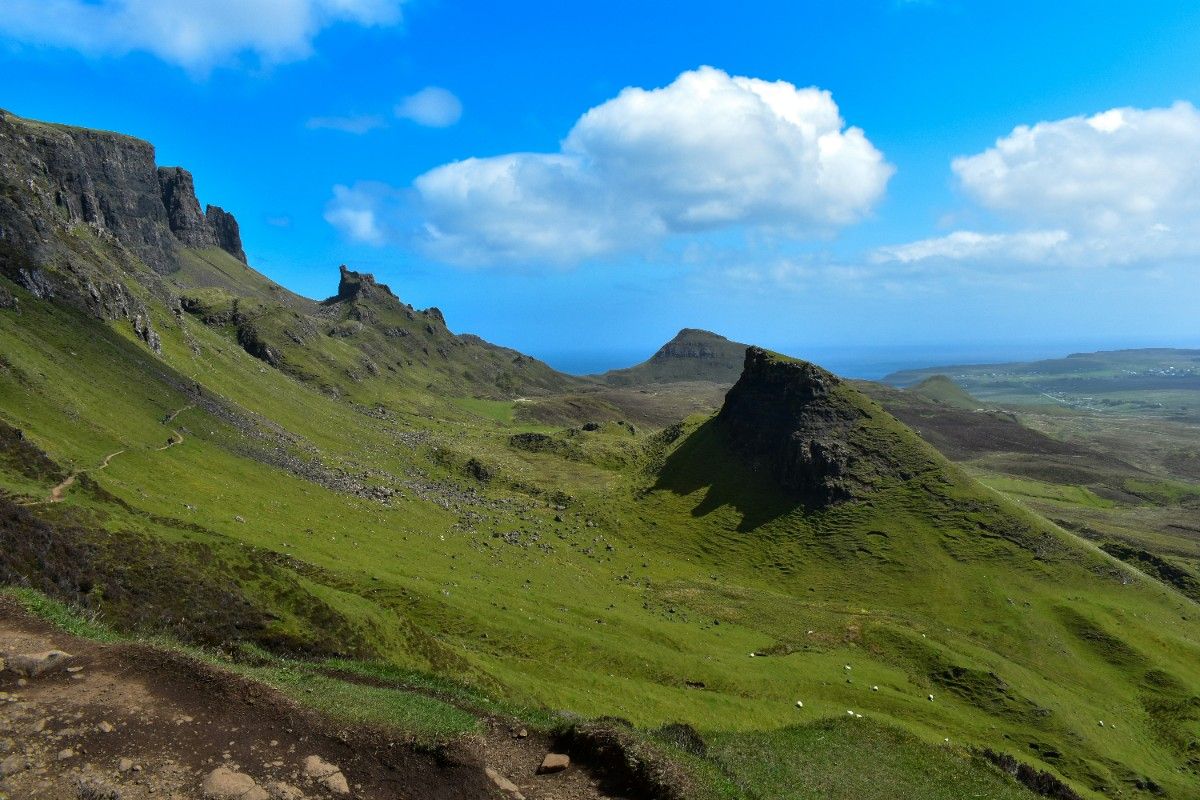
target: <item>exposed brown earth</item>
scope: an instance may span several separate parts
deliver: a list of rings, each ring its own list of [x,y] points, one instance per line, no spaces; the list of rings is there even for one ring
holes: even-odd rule
[[[484,734],[435,746],[417,745],[390,731],[340,724],[302,707],[265,686],[181,655],[138,644],[103,644],[68,635],[25,613],[11,600],[0,598],[0,653],[23,654],[62,650],[72,655],[36,678],[24,678],[12,669],[0,672],[0,799],[64,800],[237,797],[241,800],[348,797],[383,800],[498,798],[541,800],[595,800],[620,796],[606,792],[605,777],[576,764],[555,773],[537,774],[553,744],[546,735],[525,732],[508,720],[493,719]],[[223,786],[236,794],[220,795]]]

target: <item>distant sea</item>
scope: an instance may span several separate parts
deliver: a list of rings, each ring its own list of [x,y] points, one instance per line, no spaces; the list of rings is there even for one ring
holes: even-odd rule
[[[1140,343],[1093,343],[1079,344],[946,346],[884,346],[862,347],[840,346],[771,346],[781,352],[814,362],[843,377],[874,380],[900,370],[943,366],[1028,361],[1064,357],[1072,353],[1157,345]],[[594,374],[635,365],[650,357],[656,348],[643,350],[590,350],[531,353],[561,371],[578,375]]]

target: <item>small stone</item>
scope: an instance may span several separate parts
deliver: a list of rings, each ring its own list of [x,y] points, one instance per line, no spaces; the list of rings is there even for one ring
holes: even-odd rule
[[[552,774],[566,770],[570,764],[570,757],[564,754],[548,753],[544,758],[537,771],[538,774]]]
[[[1103,720],[1100,720],[1099,723],[1099,727],[1105,727],[1105,724]]]
[[[873,685],[870,689],[874,692],[878,692],[879,691],[879,687],[877,685]]]
[[[68,760],[74,757],[75,753],[72,749],[67,748],[60,751],[57,755],[57,761],[63,761]]]
[[[132,760],[125,758],[121,758],[118,763],[118,767],[117,768],[119,773],[126,773],[132,770],[134,767]]]
[[[795,704],[797,708],[803,708],[804,706],[803,702],[801,700],[797,700]]]
[[[113,732],[114,728],[108,721],[102,721],[97,725],[97,729],[103,733],[107,734]]]
[[[934,700],[934,696],[933,694],[929,694],[928,697],[928,701],[933,702]]]
[[[72,666],[67,668],[67,672],[72,674],[81,672],[84,668],[81,666]]]
[[[528,737],[528,732],[524,727],[514,733],[514,738],[520,739],[524,739]]]

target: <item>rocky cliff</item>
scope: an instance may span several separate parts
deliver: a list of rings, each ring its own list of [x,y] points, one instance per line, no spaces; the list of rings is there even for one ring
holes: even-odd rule
[[[829,372],[813,364],[752,347],[747,350],[742,375],[730,391],[716,420],[734,451],[756,472],[762,473],[810,507],[823,507],[860,497],[886,483],[904,481],[937,466],[936,455],[916,435],[857,390]]]
[[[232,255],[244,264],[248,262],[242,244],[240,233],[240,228],[234,216],[220,207],[211,204],[206,207],[205,216],[207,224],[215,239],[216,245]]]
[[[0,111],[0,273],[40,298],[65,302],[103,319],[127,319],[150,346],[158,347],[146,305],[148,293],[173,306],[170,289],[158,278],[178,270],[180,248],[219,246],[244,259],[236,224],[223,210],[201,216],[190,173],[179,168],[157,168],[151,144],[125,135],[31,121]]]

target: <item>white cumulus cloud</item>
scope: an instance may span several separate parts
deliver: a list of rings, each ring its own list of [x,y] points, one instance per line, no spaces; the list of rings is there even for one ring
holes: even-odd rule
[[[989,259],[1082,265],[1138,264],[1200,255],[1200,110],[1182,101],[1164,109],[1117,108],[1093,115],[1020,126],[981,153],[954,159],[951,167],[967,196],[1016,230],[994,234],[959,231],[943,237],[880,249],[876,260],[910,261],[928,258],[959,260]]]
[[[401,100],[393,111],[398,118],[409,120],[423,126],[439,128],[451,126],[458,122],[462,114],[462,104],[454,94],[444,88],[429,86]]]
[[[189,69],[202,71],[249,54],[266,63],[277,63],[309,56],[314,38],[323,28],[341,21],[368,26],[397,24],[400,20],[402,0],[182,0],[5,0],[0,17],[0,36],[31,44],[70,48],[92,55],[146,52]]]
[[[865,217],[882,195],[894,169],[858,128],[846,126],[828,91],[731,75],[705,66],[682,74],[667,87],[649,90],[633,87],[582,115],[554,153],[516,153],[458,161],[435,168],[415,179],[416,213],[422,218],[420,241],[435,257],[458,263],[574,263],[591,257],[653,245],[667,236],[737,228],[767,229],[788,236],[824,235]]]

